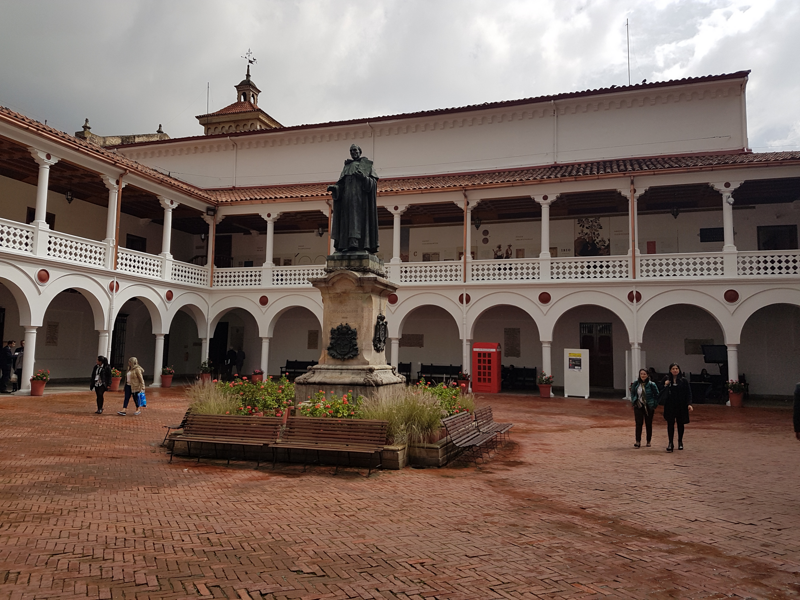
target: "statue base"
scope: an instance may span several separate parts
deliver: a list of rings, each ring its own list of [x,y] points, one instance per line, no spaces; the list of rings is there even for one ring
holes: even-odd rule
[[[325,277],[310,279],[311,284],[321,291],[323,305],[322,344],[323,350],[318,364],[295,380],[295,403],[306,401],[320,391],[339,395],[350,392],[367,397],[379,396],[405,387],[405,377],[398,374],[386,361],[385,348],[385,324],[382,336],[379,315],[385,315],[388,296],[396,291],[397,287],[382,276],[383,264],[378,258],[366,252],[336,253],[328,258]]]

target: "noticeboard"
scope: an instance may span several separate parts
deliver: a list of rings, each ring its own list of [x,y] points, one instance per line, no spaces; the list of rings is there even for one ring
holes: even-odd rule
[[[564,349],[564,397],[572,396],[589,398],[589,350],[585,349]]]

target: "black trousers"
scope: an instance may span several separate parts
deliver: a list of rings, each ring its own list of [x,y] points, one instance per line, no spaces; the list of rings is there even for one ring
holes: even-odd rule
[[[97,409],[100,411],[103,410],[104,404],[104,394],[107,389],[105,386],[95,386],[94,390],[96,394]]]
[[[667,421],[669,444],[673,445],[674,434],[675,428],[676,418],[672,418]],[[681,444],[684,433],[684,424],[677,421],[678,439],[678,443]]]
[[[636,425],[635,434],[636,443],[641,443],[642,428],[644,423],[646,427],[646,439],[647,443],[651,443],[653,424],[654,410],[647,408],[647,415],[644,409],[634,406],[635,421]]]

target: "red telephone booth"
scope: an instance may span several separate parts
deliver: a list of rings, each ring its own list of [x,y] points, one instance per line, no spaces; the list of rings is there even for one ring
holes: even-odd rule
[[[473,343],[472,362],[472,391],[479,392],[499,393],[501,386],[501,345],[497,343]]]

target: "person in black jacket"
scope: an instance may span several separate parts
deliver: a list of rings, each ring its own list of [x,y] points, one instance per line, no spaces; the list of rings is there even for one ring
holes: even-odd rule
[[[673,441],[676,420],[678,428],[678,449],[683,450],[684,425],[690,423],[689,414],[692,410],[692,396],[690,384],[683,375],[678,363],[671,363],[667,377],[664,381],[662,396],[664,400],[664,417],[667,422],[668,428],[669,444],[665,451],[673,452],[674,447]]]
[[[96,364],[92,372],[90,383],[90,390],[94,390],[96,394],[97,410],[95,414],[102,414],[104,402],[104,394],[111,384],[111,370],[105,356],[98,356]]]
[[[9,340],[6,345],[0,352],[0,368],[2,368],[2,379],[0,379],[0,393],[9,393],[11,392],[7,389],[13,367],[14,353],[14,349],[16,345],[15,341]]]
[[[795,434],[797,439],[800,440],[800,383],[797,383],[794,392],[794,405],[793,416],[794,428]]]

